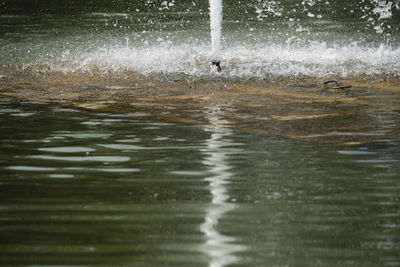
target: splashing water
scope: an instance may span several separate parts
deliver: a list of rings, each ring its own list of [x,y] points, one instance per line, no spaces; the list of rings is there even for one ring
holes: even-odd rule
[[[378,25],[374,25],[374,29],[377,33],[381,34],[384,33],[385,24],[385,20],[386,20],[392,17],[392,8],[393,2],[389,1],[375,0],[373,0],[372,3],[375,7],[372,11],[374,14],[378,16],[378,23],[373,23]]]
[[[256,8],[257,18],[257,19],[261,21],[265,18],[268,18],[268,16],[282,16],[282,8],[279,4],[281,3],[274,1],[269,1],[257,0]]]
[[[400,48],[385,45],[381,44],[378,48],[370,47],[364,47],[357,43],[353,43],[345,46],[332,46],[325,42],[314,42],[306,46],[291,43],[285,44],[272,44],[249,47],[245,45],[237,45],[226,48],[217,55],[224,63],[224,71],[217,76],[232,79],[243,79],[277,77],[288,78],[306,76],[320,78],[331,76],[336,76],[352,78],[373,77],[379,77],[383,75],[397,76],[400,71]],[[163,74],[169,77],[181,74],[194,79],[200,79],[214,76],[209,69],[209,46],[193,46],[184,44],[179,46],[154,46],[146,48],[132,48],[120,47],[97,50],[90,52],[81,52],[67,55],[61,59],[47,61],[40,61],[31,67],[41,72],[54,72],[72,73],[76,72],[89,73],[96,73],[102,75],[121,73],[129,75],[132,71],[151,77],[155,74]]]
[[[224,5],[224,49],[221,48],[222,10],[222,0],[180,2],[169,0],[165,1],[147,1],[142,5],[138,1],[127,8],[104,8],[73,17],[75,28],[70,28],[71,16],[45,16],[0,15],[1,33],[4,38],[0,39],[0,75],[5,76],[14,69],[37,73],[60,71],[66,73],[82,72],[91,74],[108,75],[120,74],[125,77],[135,73],[157,79],[163,75],[168,75],[168,79],[187,77],[195,79],[215,78],[215,72],[210,72],[210,60],[223,60],[224,70],[218,77],[233,79],[250,79],[287,78],[307,76],[311,78],[348,77],[353,78],[400,77],[400,56],[399,1],[377,0],[356,2],[341,0],[336,2],[309,0],[272,1],[260,0],[233,3],[227,1]],[[209,41],[211,27],[211,52]],[[48,25],[60,25],[57,29]],[[109,9],[110,13],[100,12]]]

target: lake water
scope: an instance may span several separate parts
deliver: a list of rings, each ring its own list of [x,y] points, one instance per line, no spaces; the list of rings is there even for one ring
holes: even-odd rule
[[[218,124],[218,111],[210,115],[212,123],[207,125],[185,124],[157,119],[142,113],[119,114],[89,111],[57,105],[1,98],[0,115],[0,178],[1,205],[0,210],[0,263],[15,266],[91,266],[95,265],[118,266],[214,266],[317,265],[327,266],[354,264],[359,266],[398,265],[400,244],[399,233],[400,205],[399,200],[400,142],[391,141],[352,146],[297,141],[271,136],[261,136],[226,128]]]
[[[223,72],[212,69],[208,1],[129,1],[125,0],[61,1],[2,0],[0,7],[0,264],[7,266],[212,266],[400,266],[400,4],[398,0],[344,1],[295,0],[285,1],[223,1],[224,13],[220,59]],[[352,88],[323,88],[322,82],[333,79]]]

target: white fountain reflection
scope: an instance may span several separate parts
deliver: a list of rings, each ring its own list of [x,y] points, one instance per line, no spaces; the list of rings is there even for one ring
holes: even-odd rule
[[[212,202],[206,209],[206,214],[204,223],[200,226],[200,230],[205,236],[206,241],[202,247],[202,251],[209,256],[210,260],[209,267],[216,267],[225,266],[237,261],[237,256],[234,254],[245,249],[242,245],[234,244],[237,242],[235,238],[223,234],[218,231],[218,226],[219,222],[227,212],[232,211],[236,205],[232,203],[226,186],[230,183],[230,179],[232,175],[228,160],[229,154],[235,152],[236,149],[232,148],[232,142],[228,139],[232,134],[231,130],[223,125],[227,122],[221,119],[219,108],[213,108],[210,112],[209,120],[211,125],[206,127],[206,131],[211,132],[211,136],[206,142],[206,148],[203,150],[206,156],[203,162],[207,167],[212,176],[205,179],[209,184],[212,197]]]

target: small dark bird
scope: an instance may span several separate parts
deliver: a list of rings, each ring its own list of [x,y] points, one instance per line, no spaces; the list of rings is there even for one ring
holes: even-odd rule
[[[222,69],[220,65],[220,61],[218,61],[214,60],[213,62],[212,60],[212,65],[217,67],[218,72],[221,72]]]

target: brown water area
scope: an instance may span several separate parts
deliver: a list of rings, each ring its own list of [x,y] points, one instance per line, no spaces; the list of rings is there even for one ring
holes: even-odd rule
[[[375,79],[371,80],[350,80],[338,79],[339,87],[334,83],[323,84],[325,80],[302,78],[287,78],[281,81],[259,80],[238,81],[232,80],[194,80],[186,79],[174,80],[169,77],[148,77],[134,73],[100,75],[94,75],[86,73],[63,73],[59,72],[39,73],[27,71],[13,71],[4,68],[0,77],[0,94],[17,98],[60,103],[91,109],[103,110],[126,113],[133,112],[141,112],[178,121],[203,124],[209,122],[207,114],[217,108],[222,118],[218,123],[225,126],[263,135],[276,135],[295,139],[350,144],[400,139],[400,80]]]

